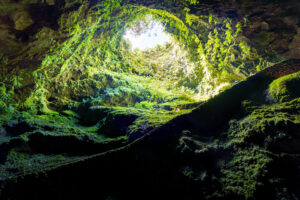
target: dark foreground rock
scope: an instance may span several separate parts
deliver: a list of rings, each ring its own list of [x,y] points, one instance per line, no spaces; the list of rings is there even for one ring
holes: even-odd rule
[[[46,168],[41,171],[32,171],[15,178],[2,181],[1,199],[92,199],[96,197],[100,199],[267,199],[296,199],[300,197],[299,191],[300,165],[299,149],[300,141],[300,97],[295,97],[291,101],[270,103],[267,97],[267,89],[274,79],[300,71],[300,61],[295,59],[276,65],[249,78],[201,105],[191,113],[180,116],[172,120],[163,126],[155,128],[142,137],[129,144],[122,145],[96,154],[96,147],[85,156],[66,162]],[[66,143],[70,149],[82,148],[78,145],[73,147]],[[43,149],[45,143],[38,148]]]

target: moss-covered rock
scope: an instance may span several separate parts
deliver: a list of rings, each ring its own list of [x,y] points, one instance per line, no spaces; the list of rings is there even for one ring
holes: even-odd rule
[[[295,98],[300,97],[299,89],[298,89],[300,82],[300,73],[298,72],[293,74],[285,76],[275,80],[271,83],[268,91],[269,91],[271,97],[276,101],[282,102],[287,101],[288,101]]]
[[[298,189],[300,175],[299,94],[299,77],[300,63],[297,59],[276,63],[283,60],[281,56],[297,58],[299,16],[296,10],[298,2],[271,2],[233,1],[229,3],[222,1],[167,0],[139,1],[114,0],[96,1],[69,0],[61,1],[53,0],[39,1],[35,0],[7,1],[0,3],[0,170],[1,199],[32,198],[33,192],[39,199],[82,198],[82,194],[93,196],[97,195],[101,199],[115,198],[120,199],[163,199],[218,199],[295,199],[300,196]],[[147,24],[149,18],[161,23],[172,39],[169,44],[146,50],[132,50],[123,36],[126,30],[136,27],[141,20]],[[91,184],[93,179],[99,180],[99,184]],[[100,181],[103,190],[98,194]]]

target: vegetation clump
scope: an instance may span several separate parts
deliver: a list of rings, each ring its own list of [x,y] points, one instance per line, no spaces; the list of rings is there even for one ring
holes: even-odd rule
[[[224,176],[221,181],[224,186],[224,192],[234,196],[242,196],[242,198],[251,199],[255,196],[259,197],[265,195],[263,190],[267,189],[274,192],[274,195],[283,195],[288,198],[293,191],[287,191],[283,192],[280,187],[284,187],[281,184],[285,182],[287,177],[286,172],[278,166],[275,166],[276,163],[286,159],[285,154],[292,154],[299,152],[300,148],[295,148],[293,141],[300,137],[298,131],[300,126],[299,109],[299,104],[300,98],[288,102],[258,107],[249,113],[251,114],[240,120],[231,120],[230,127],[227,133],[229,139],[225,146],[233,149],[232,160],[226,163],[222,169]],[[284,168],[289,166],[280,166]]]
[[[271,97],[271,98],[277,102],[281,102],[288,101],[294,98],[299,97],[300,93],[299,94],[298,86],[300,82],[300,72],[296,72],[298,73],[291,74],[286,76],[284,76],[273,81],[270,85],[268,90]]]

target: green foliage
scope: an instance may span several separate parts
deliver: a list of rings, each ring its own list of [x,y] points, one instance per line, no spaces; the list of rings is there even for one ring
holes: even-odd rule
[[[239,150],[233,155],[233,159],[228,163],[225,166],[222,171],[225,177],[220,180],[224,185],[223,189],[225,193],[230,194],[234,194],[242,197],[246,199],[252,199],[254,195],[258,188],[263,186],[263,182],[261,180],[268,174],[267,167],[272,160],[264,150],[256,146]]]
[[[22,87],[22,83],[21,83],[23,79],[23,78],[19,76],[14,75],[11,77],[12,87],[14,88],[18,88]]]
[[[299,98],[292,101],[284,103],[279,103],[266,106],[254,106],[248,101],[243,103],[244,107],[251,108],[246,110],[250,114],[241,120],[232,120],[230,123],[230,128],[226,134],[229,140],[226,142],[227,148],[233,149],[234,152],[230,161],[225,163],[221,171],[224,176],[221,180],[223,187],[223,191],[228,195],[240,196],[240,198],[251,199],[256,196],[256,192],[267,184],[275,188],[279,186],[275,186],[279,180],[274,182],[273,179],[269,179],[270,172],[269,170],[274,158],[281,156],[272,152],[272,146],[278,144],[283,141],[294,140],[293,127],[299,126],[300,122],[300,100]]]
[[[213,66],[219,71],[227,70],[228,71],[237,70],[238,73],[243,73],[239,76],[247,76],[251,73],[255,73],[257,69],[261,70],[267,67],[266,65],[261,65],[262,58],[258,55],[256,51],[252,49],[245,41],[238,40],[238,36],[242,31],[242,24],[238,23],[233,29],[231,21],[227,20],[223,21],[218,21],[217,22],[215,18],[216,24],[212,26],[218,26],[209,34],[209,38],[205,46],[205,53],[207,60]],[[211,15],[209,18],[209,23],[211,24],[214,18]],[[259,67],[257,67],[257,63],[261,63]]]
[[[23,107],[27,110],[32,112],[33,113],[41,112],[44,113],[53,113],[53,111],[49,110],[47,105],[48,105],[47,95],[48,91],[46,89],[42,88],[40,88],[31,93],[30,97],[26,99],[26,100]]]
[[[6,87],[4,83],[0,83],[1,87],[0,85],[0,98],[2,101],[6,101],[8,99],[6,91]]]
[[[57,107],[69,107],[68,104],[78,103],[83,99],[94,96],[96,105],[132,106],[141,101],[158,102],[168,102],[170,98],[180,98],[187,95],[192,100],[206,98],[206,96],[212,96],[229,87],[234,81],[243,79],[251,72],[256,71],[256,64],[260,65],[257,69],[265,68],[263,61],[257,63],[256,58],[250,58],[254,51],[245,43],[237,41],[238,34],[242,31],[242,24],[238,23],[233,29],[231,22],[219,19],[212,15],[206,16],[197,16],[189,13],[189,9],[183,9],[186,19],[182,19],[166,11],[127,4],[121,5],[121,1],[104,1],[90,8],[84,3],[78,10],[62,15],[59,21],[61,33],[66,35],[69,39],[51,49],[51,53],[45,57],[40,68],[34,72],[36,88],[25,103],[25,107],[37,112],[48,112],[48,99],[52,97],[56,99]],[[129,44],[122,39],[125,30],[134,27],[139,33],[146,24],[149,16],[155,21],[161,22],[173,39],[172,44],[160,47],[152,50],[141,52],[129,52]],[[104,75],[116,77],[112,80],[101,81],[98,79]],[[209,35],[211,28],[215,32]],[[169,53],[175,53],[172,58]],[[118,76],[112,75],[116,73],[121,74]],[[195,5],[198,1],[191,1]],[[141,81],[138,85],[135,80]],[[146,23],[136,24],[140,21]]]
[[[259,108],[253,107],[247,111],[255,110],[246,117],[240,121],[233,120],[230,124],[230,129],[228,133],[231,139],[230,144],[238,145],[244,143],[250,143],[253,141],[255,141],[254,138],[258,137],[262,134],[270,139],[270,141],[274,142],[282,137],[280,127],[285,124],[292,124],[290,123],[298,124],[300,123],[299,112],[300,108],[298,104],[299,102],[299,98],[292,101],[284,103],[280,103],[267,106],[263,106]],[[268,130],[278,126],[276,133]]]
[[[157,104],[152,102],[144,101],[137,103],[135,105],[136,108],[145,109],[153,109]]]
[[[268,90],[271,97],[273,99],[276,101],[280,102],[287,101],[300,96],[299,89],[298,89],[300,82],[300,72],[299,72],[285,76],[282,77],[275,80],[269,85],[269,89]]]
[[[0,99],[0,114],[2,114],[8,111],[7,105],[2,101]]]
[[[0,165],[1,170],[0,171],[0,177],[5,178],[9,178],[9,177],[19,173],[21,174],[27,171],[28,172],[42,168],[45,168],[45,166],[64,161],[67,159],[64,156],[60,155],[47,155],[39,154],[31,155],[24,153],[17,152],[12,150],[8,154],[6,162],[4,164]]]
[[[71,110],[67,110],[63,111],[63,115],[64,113],[65,115],[70,117],[73,118],[79,118],[79,115]]]
[[[77,11],[72,9],[62,14],[59,20],[59,39],[49,39],[51,46],[40,67],[33,72],[34,88],[23,102],[19,102],[19,93],[25,93],[27,86],[33,83],[27,81],[24,74],[12,72],[10,76],[1,79],[0,88],[0,127],[14,121],[20,120],[31,128],[17,136],[1,138],[0,144],[8,143],[15,139],[27,143],[31,135],[37,134],[41,137],[68,137],[82,141],[91,141],[95,143],[105,143],[119,141],[127,142],[128,137],[109,138],[101,134],[99,130],[106,122],[108,115],[133,116],[137,118],[127,127],[126,134],[143,133],[163,125],[178,116],[188,113],[197,106],[197,100],[211,97],[228,88],[236,81],[243,80],[251,74],[267,68],[269,63],[259,55],[241,36],[243,23],[235,24],[227,19],[221,19],[211,14],[207,16],[198,16],[189,13],[190,8],[182,8],[178,15],[166,11],[127,4],[122,5],[120,0],[104,0],[90,8],[88,4],[77,1],[71,2],[83,4]],[[232,158],[221,168],[223,191],[226,195],[237,195],[245,199],[253,197],[256,191],[261,187],[268,172],[268,166],[272,160],[270,154],[268,145],[287,137],[285,130],[280,129],[281,125],[300,123],[299,98],[294,101],[262,107],[254,106],[249,102],[243,102],[243,106],[249,115],[243,119],[231,121],[230,128],[226,134],[227,141],[224,148],[233,149]],[[26,149],[29,153],[20,152],[17,148],[10,151],[5,162],[0,165],[0,177],[6,177],[26,171],[38,170],[70,160],[66,155],[45,155]],[[173,39],[170,44],[143,51],[130,51],[130,45],[122,37],[126,29],[135,27],[138,34],[142,32],[145,25],[136,23],[144,20],[149,16],[162,23]],[[272,97],[280,102],[300,96],[291,95],[291,87],[299,84],[299,73],[275,80],[270,86],[269,91]],[[80,103],[89,105],[84,111],[94,108],[104,109],[106,113],[95,113],[106,116],[98,120],[96,125],[85,127],[79,124],[82,116],[75,112]],[[7,65],[10,61],[4,55],[0,55],[0,65]],[[37,54],[37,48],[29,52],[28,56],[33,59]],[[185,0],[191,5],[199,4],[198,0]],[[190,176],[193,171],[186,168],[185,175]],[[36,40],[41,40],[41,33],[36,35]],[[19,112],[22,108],[28,112]]]
[[[9,60],[8,61],[8,57],[3,54],[0,53],[0,65],[2,68],[2,65],[5,66],[7,65]]]
[[[204,47],[201,62],[203,74],[198,88],[200,99],[207,99],[230,87],[237,81],[241,81],[260,70],[262,70],[270,66],[271,63],[267,60],[258,55],[257,51],[249,45],[241,34],[244,25],[239,21],[236,25],[229,19],[222,19],[211,14],[205,18],[207,23],[206,29],[210,31],[207,32],[207,38],[203,37],[201,41]]]
[[[141,132],[161,126],[165,124],[174,118],[183,114],[189,113],[193,109],[172,109],[171,106],[167,106],[167,104],[166,104],[159,106],[159,105],[147,102],[142,102],[135,105],[137,106],[134,107],[112,107],[113,111],[109,113],[116,115],[136,115],[137,119],[130,125],[128,127],[127,131],[129,135],[134,133]],[[167,107],[172,110],[165,110],[166,107]]]
[[[8,111],[12,111],[14,110],[11,104],[13,103],[12,100],[13,94],[14,96],[14,91],[15,87],[17,88],[21,86],[21,85],[17,80],[19,79],[15,77],[17,76],[13,76],[13,77],[10,82],[10,84],[6,84],[2,82],[2,84],[0,81],[0,113],[4,113]]]
[[[198,65],[191,61],[186,51],[180,48],[179,44],[174,41],[171,43],[163,46],[159,46],[153,49],[142,51],[136,51],[132,53],[129,51],[124,51],[124,56],[128,57],[133,72],[139,75],[150,77],[152,77],[156,80],[160,80],[162,85],[169,90],[173,90],[175,94],[177,89],[182,89],[182,86],[191,92],[186,91],[186,95],[190,95],[192,98],[193,93],[197,93],[195,89],[198,85],[202,76],[202,70]]]
[[[199,2],[198,0],[183,0],[185,1],[192,5],[196,5],[200,3]]]
[[[97,11],[91,13],[87,20],[80,20],[84,9],[84,5],[77,14],[73,13],[67,16],[62,16],[61,20],[66,21],[70,20],[68,25],[62,22],[61,29],[69,33],[72,37],[56,48],[51,55],[45,57],[40,68],[34,72],[36,85],[36,89],[26,101],[24,107],[35,112],[39,111],[44,112],[49,112],[47,107],[49,103],[47,100],[51,95],[61,96],[60,100],[63,105],[71,103],[69,96],[62,96],[62,94],[76,96],[76,99],[82,99],[90,96],[94,96],[96,105],[100,104],[105,105],[118,106],[135,105],[136,102],[145,101],[153,101],[166,102],[172,99],[182,96],[190,96],[192,100],[192,92],[187,88],[183,90],[180,84],[175,83],[176,78],[185,79],[194,79],[181,82],[190,88],[193,81],[194,89],[197,82],[195,76],[201,76],[201,70],[193,74],[191,71],[188,78],[183,73],[183,66],[175,73],[183,77],[177,77],[167,73],[167,68],[157,68],[158,63],[151,63],[145,54],[151,55],[156,54],[159,58],[159,53],[162,49],[158,49],[151,53],[142,53],[138,55],[127,53],[126,43],[121,39],[125,29],[132,26],[138,20],[144,20],[150,13],[154,20],[161,21],[175,28],[170,31],[183,30],[177,32],[179,36],[175,40],[187,43],[189,39],[190,34],[182,21],[168,12],[140,7],[134,7],[129,5],[121,8],[119,2],[106,1],[102,4],[96,5],[102,7]],[[107,77],[116,77],[112,80],[100,81],[98,77],[103,77],[103,73]],[[67,30],[71,25],[71,20],[75,25],[72,30]],[[56,95],[52,88],[56,88],[61,93]],[[90,85],[95,85],[97,90],[92,89]],[[146,70],[145,65],[152,66]],[[161,56],[160,61],[166,58]],[[165,55],[169,52],[165,50]],[[78,77],[77,73],[82,73]],[[82,66],[77,69],[76,66]],[[92,16],[97,14],[97,17]]]

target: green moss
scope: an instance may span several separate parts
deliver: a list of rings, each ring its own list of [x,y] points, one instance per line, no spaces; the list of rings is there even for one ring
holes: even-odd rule
[[[69,117],[74,118],[79,118],[79,115],[76,113],[70,110],[67,110],[63,111],[63,113],[64,114]]]
[[[144,101],[137,103],[135,105],[136,108],[145,109],[151,109],[156,108],[154,107],[158,104],[152,102]]]
[[[24,108],[29,111],[33,113],[37,113],[39,112],[51,114],[54,113],[56,113],[48,108],[48,103],[47,96],[46,96],[48,92],[46,89],[38,89],[31,93],[30,97],[26,99],[26,100],[24,103]]]
[[[192,5],[196,5],[200,2],[197,0],[184,0],[187,2]]]
[[[259,187],[263,187],[263,180],[267,175],[268,171],[267,169],[268,165],[272,160],[264,150],[256,146],[239,150],[233,155],[233,159],[228,163],[225,166],[222,170],[224,176],[221,180],[222,184],[224,184],[223,191],[227,194],[225,195],[230,195],[234,194],[234,196],[239,196],[246,199],[252,199],[255,195],[255,194]]]
[[[12,123],[14,120],[16,127],[20,123],[26,123],[27,128],[24,127],[24,132],[15,137],[20,137],[25,140],[29,135],[33,134],[38,133],[46,135],[59,136],[73,136],[79,139],[83,138],[88,135],[95,135],[95,139],[98,139],[96,134],[97,128],[95,127],[85,127],[78,125],[78,119],[74,118],[70,115],[66,116],[59,115],[58,113],[48,114],[37,115],[33,115],[27,112],[18,112],[14,113],[10,113],[1,116],[0,121],[0,125],[6,125]],[[101,140],[103,139],[100,135],[99,138]]]
[[[299,90],[298,87],[300,83],[300,72],[299,72],[285,76],[282,77],[275,80],[269,85],[269,89],[268,90],[271,97],[276,101],[281,102],[288,101],[292,99],[300,96]]]
[[[0,13],[1,16],[5,16],[10,14],[14,12],[20,8],[22,6],[17,3],[2,3],[0,6],[0,11],[1,15]]]
[[[262,145],[264,143],[264,139],[268,137],[269,143],[274,142],[282,137],[281,133],[288,130],[281,129],[285,126],[283,125],[292,124],[300,124],[300,116],[299,118],[300,109],[299,104],[300,100],[299,98],[292,101],[284,103],[279,103],[267,106],[258,107],[254,107],[249,110],[251,112],[248,116],[243,119],[239,121],[233,120],[230,123],[229,138],[233,138],[232,139],[229,144],[233,144],[237,145],[241,144],[257,142]],[[272,131],[276,126],[276,133]]]
[[[133,124],[128,127],[129,128],[129,132],[130,134],[135,132],[142,131],[140,130],[144,131],[148,129],[149,128],[155,128],[161,126],[165,124],[174,118],[181,115],[191,112],[191,110],[179,110],[166,111],[162,110],[157,111],[149,110],[145,112],[144,110],[144,114],[136,120],[135,120]]]
[[[2,114],[6,113],[8,109],[6,104],[2,101],[0,101],[0,114]]]
[[[161,126],[165,124],[177,116],[185,114],[191,112],[192,109],[180,109],[179,106],[177,108],[173,108],[171,105],[163,104],[162,105],[143,102],[145,103],[138,104],[134,107],[109,107],[110,111],[108,113],[111,115],[135,116],[136,118],[131,125],[128,126],[126,132],[130,135],[134,133],[138,133],[140,132],[145,133],[151,129]],[[98,106],[94,108],[103,109],[108,107]]]
[[[189,13],[191,9],[183,7],[189,4],[194,5],[199,1],[187,0],[173,13],[163,10],[146,7],[132,3],[120,5],[122,1],[105,0],[91,6],[79,0],[65,2],[68,12],[64,12],[58,21],[59,31],[44,28],[29,40],[36,40],[23,50],[23,54],[12,60],[0,54],[0,63],[4,70],[8,64],[16,64],[18,59],[41,60],[41,66],[32,66],[28,71],[16,69],[1,79],[0,88],[0,132],[5,127],[24,125],[22,131],[1,138],[0,145],[8,144],[13,141],[20,141],[26,145],[33,136],[44,138],[60,138],[95,144],[106,144],[112,142],[118,142],[124,145],[130,140],[124,135],[113,137],[102,134],[101,129],[108,121],[108,116],[120,116],[133,121],[124,129],[127,136],[137,133],[145,134],[150,130],[163,125],[178,116],[186,114],[199,105],[198,100],[211,97],[231,87],[235,81],[242,81],[251,74],[268,67],[270,63],[264,59],[246,42],[240,39],[243,24],[239,23],[235,26],[231,20],[217,17],[213,15],[203,16]],[[257,107],[248,102],[243,103],[244,110],[250,114],[243,119],[232,121],[226,136],[228,140],[225,147],[234,149],[232,160],[225,164],[222,170],[223,178],[223,189],[226,194],[235,194],[247,198],[252,197],[267,173],[267,166],[271,160],[268,153],[268,146],[263,145],[266,137],[271,144],[285,137],[279,126],[286,123],[299,124],[299,100],[270,106]],[[131,51],[122,37],[126,29],[133,27],[137,20],[145,20],[150,14],[154,20],[160,21],[173,38],[171,44],[144,51]],[[24,154],[22,147],[10,150],[6,160],[0,167],[0,177],[6,177],[27,171],[34,171],[50,167],[49,165],[60,166],[62,162],[74,159],[65,155],[49,156],[26,149]],[[272,82],[269,90],[272,96],[282,101],[281,96],[295,97],[290,94],[290,82],[295,85],[293,77]],[[85,118],[95,118],[89,127],[81,125],[82,115],[77,113],[77,108],[87,103],[82,112],[93,112],[93,115],[85,114]],[[187,176],[191,176],[191,170],[182,172]],[[117,130],[122,124],[113,124]],[[209,173],[203,172],[202,180]],[[271,132],[275,126],[279,131]],[[167,1],[172,5],[179,2]],[[170,52],[175,54],[170,58]],[[216,106],[221,108],[221,104]]]
[[[47,166],[55,164],[66,161],[66,160],[70,158],[67,158],[62,155],[48,155],[38,154],[32,155],[18,152],[11,150],[8,155],[5,163],[0,165],[0,179],[4,180],[14,176],[17,174],[24,174],[25,172],[29,172],[35,170],[39,170],[46,167]]]
[[[224,176],[221,180],[225,194],[231,196],[240,196],[240,198],[251,199],[255,198],[259,192],[262,192],[261,188],[272,188],[276,190],[284,184],[282,180],[272,182],[273,179],[269,179],[270,174],[269,170],[273,164],[274,158],[279,159],[282,153],[292,151],[287,147],[280,146],[283,141],[292,141],[293,139],[298,137],[294,132],[295,127],[299,127],[300,123],[300,98],[287,102],[261,106],[260,107],[251,105],[248,101],[243,103],[244,106],[249,114],[244,118],[240,120],[232,120],[230,123],[230,127],[227,133],[228,140],[225,146],[233,151],[232,158],[229,162],[225,162],[225,164],[221,170]],[[272,177],[276,176],[273,171]]]
[[[243,80],[246,76],[235,72],[236,67],[232,67],[233,62],[246,63],[243,69],[246,74],[255,70],[259,58],[251,48],[245,43],[237,41],[237,37],[241,30],[241,23],[233,28],[230,21],[212,16],[210,21],[207,16],[198,16],[190,14],[182,8],[185,15],[184,19],[167,11],[156,9],[150,9],[142,6],[128,5],[120,6],[120,2],[105,1],[89,9],[85,3],[78,10],[62,15],[59,21],[60,25],[60,32],[70,38],[60,44],[55,41],[52,45],[50,53],[44,59],[39,69],[34,72],[36,86],[23,107],[34,112],[50,112],[49,108],[59,109],[68,107],[92,96],[95,105],[118,106],[133,106],[141,101],[156,102],[169,102],[173,99],[185,99],[191,102],[213,96],[229,87],[237,80]],[[122,38],[124,31],[128,28],[132,27],[137,20],[145,20],[150,14],[154,20],[162,22],[174,40],[172,46],[166,46],[143,52],[130,52]],[[176,59],[170,58],[169,53],[178,49]],[[215,26],[223,28],[216,28],[215,32],[209,37],[209,33]],[[54,106],[49,106],[51,97],[55,98]],[[180,64],[181,60],[187,61],[187,67]],[[260,62],[261,70],[266,66]],[[43,35],[42,31],[38,35],[40,39]],[[226,61],[220,64],[219,60]],[[240,48],[234,52],[235,47]],[[214,24],[208,24],[213,20]],[[219,71],[217,64],[221,66]],[[170,70],[165,66],[171,66]],[[229,51],[225,49],[233,49]]]

